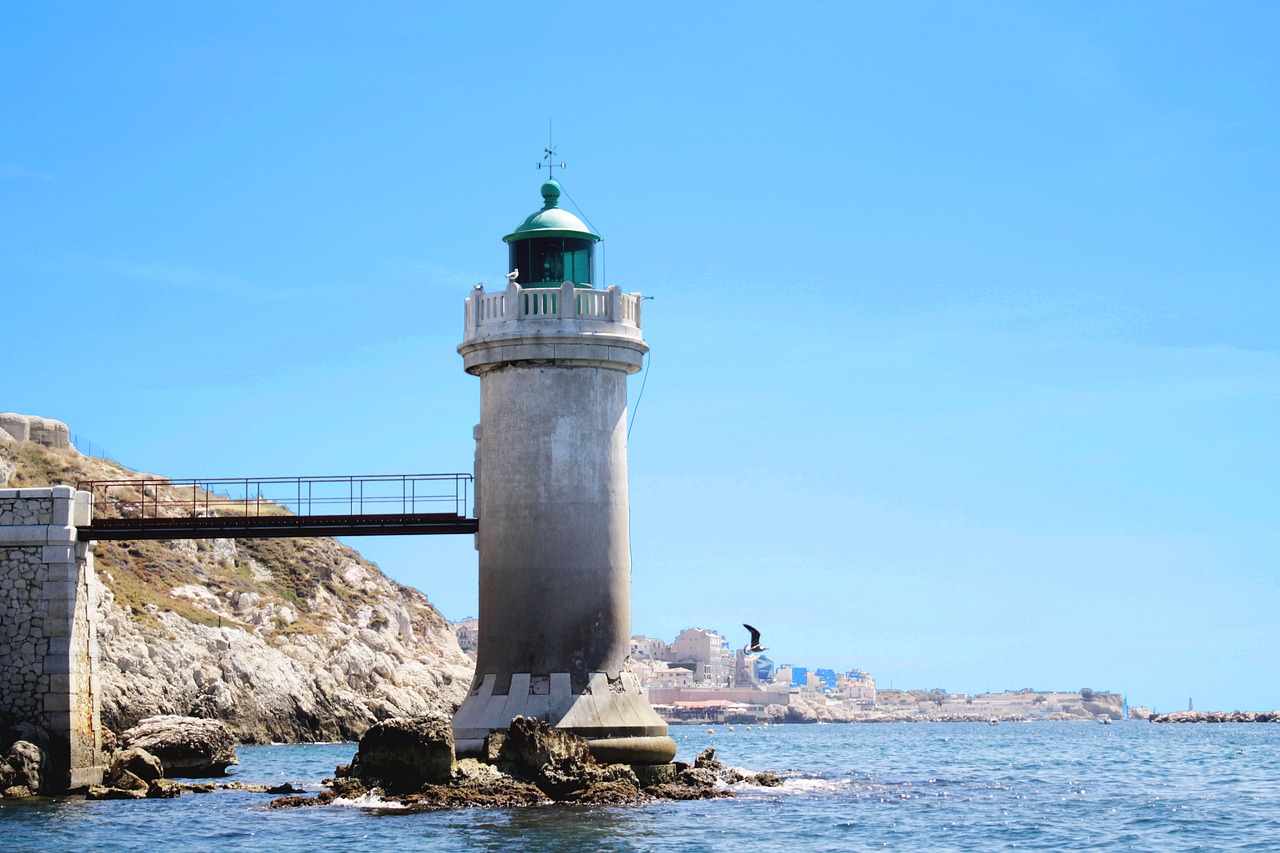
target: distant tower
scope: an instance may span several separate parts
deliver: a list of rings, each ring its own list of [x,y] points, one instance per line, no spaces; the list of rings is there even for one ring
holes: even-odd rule
[[[481,419],[477,428],[476,493],[480,582],[478,658],[474,683],[453,721],[458,754],[476,753],[489,731],[506,728],[515,716],[533,716],[589,739],[594,756],[613,763],[654,764],[670,762],[677,748],[627,665],[630,648],[630,564],[626,437],[626,378],[639,370],[648,348],[641,336],[641,295],[595,289],[594,248],[600,238],[577,217],[559,207],[560,185],[553,179],[542,184],[543,206],[503,239],[509,244],[509,268],[519,273],[503,292],[490,294],[478,287],[466,301],[465,339],[458,349],[466,371],[481,378]]]

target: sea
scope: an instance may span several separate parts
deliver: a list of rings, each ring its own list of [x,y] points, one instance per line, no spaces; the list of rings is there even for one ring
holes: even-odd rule
[[[552,806],[518,809],[411,812],[368,797],[335,805],[289,810],[268,810],[271,795],[230,790],[166,800],[89,802],[81,798],[0,801],[0,851],[266,851],[280,853],[299,851],[714,851],[1009,850],[1280,850],[1280,724],[1176,724],[1068,722],[999,723],[956,723],[671,727],[684,762],[711,745],[726,764],[781,775],[781,788],[735,786],[736,798],[620,807]],[[241,746],[234,780],[293,785],[311,790],[355,753],[353,744]]]

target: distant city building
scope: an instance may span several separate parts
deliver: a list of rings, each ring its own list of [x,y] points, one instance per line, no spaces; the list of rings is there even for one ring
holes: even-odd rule
[[[872,706],[876,703],[876,690],[874,678],[862,670],[854,669],[847,673],[836,676],[836,692],[842,700],[854,702],[859,705]]]
[[[725,646],[726,638],[713,631],[697,628],[687,628],[679,634],[672,645],[672,657],[675,662],[696,663],[695,680],[719,686],[727,686],[731,683],[733,672],[733,657]]]
[[[673,659],[671,647],[659,638],[652,638],[641,635],[633,635],[631,639],[631,655],[634,660],[651,660],[668,661]]]
[[[465,651],[474,652],[477,648],[479,633],[478,619],[469,617],[462,620],[450,623],[461,647]]]
[[[631,636],[631,666],[650,699],[665,719],[720,721],[777,719],[777,706],[787,706],[800,699],[821,705],[870,708],[876,701],[875,679],[860,669],[838,674],[834,669],[786,665],[778,667],[764,654],[749,654],[743,649],[729,650],[725,637],[713,630],[690,628],[683,630],[671,644],[643,635]]]

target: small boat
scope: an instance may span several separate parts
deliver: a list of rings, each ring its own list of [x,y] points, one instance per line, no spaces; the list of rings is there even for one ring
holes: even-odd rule
[[[994,717],[988,720],[988,725],[999,725],[999,719]]]

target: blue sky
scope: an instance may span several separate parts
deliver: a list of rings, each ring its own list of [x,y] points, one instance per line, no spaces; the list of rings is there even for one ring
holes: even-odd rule
[[[1270,3],[972,3],[856,4],[8,3],[0,13],[0,302],[4,347],[0,409],[59,418],[130,466],[175,477],[461,471],[469,469],[479,382],[461,371],[462,301],[477,281],[496,288],[507,269],[502,235],[540,205],[538,163],[552,118],[568,196],[604,236],[606,282],[645,293],[645,335],[653,349],[630,440],[634,631],[671,638],[685,626],[711,627],[745,643],[744,620],[762,628],[776,661],[869,670],[883,687],[1111,689],[1159,709],[1280,707],[1280,531],[1276,482],[1280,482],[1280,260],[1280,7]],[[476,560],[467,538],[354,540],[393,577],[423,589],[450,619],[476,612]]]

